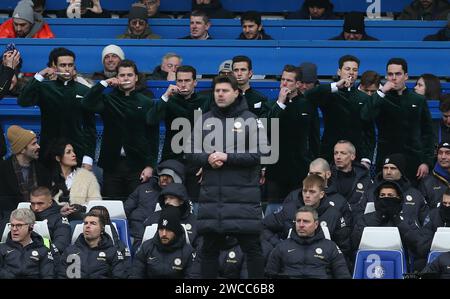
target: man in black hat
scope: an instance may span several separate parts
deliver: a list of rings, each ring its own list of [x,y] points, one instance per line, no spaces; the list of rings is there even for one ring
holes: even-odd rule
[[[433,169],[429,175],[422,179],[419,185],[419,189],[425,198],[427,202],[430,209],[436,208],[442,197],[447,187],[450,186],[450,142],[445,141],[438,144],[437,155],[437,161]]]
[[[195,252],[191,245],[186,242],[184,230],[181,225],[180,220],[180,208],[167,204],[161,212],[158,224],[158,230],[153,238],[144,242],[136,254],[133,264],[131,278],[176,278],[180,279],[185,278],[194,278],[193,266],[195,262]]]
[[[328,0],[306,0],[303,4],[299,11],[294,12],[287,15],[285,19],[303,19],[320,20],[324,20],[337,19],[333,11],[333,4]]]
[[[338,36],[332,38],[329,40],[344,40],[365,41],[378,41],[378,39],[373,37],[366,34],[365,29],[364,18],[364,14],[356,12],[351,12],[345,16],[343,28],[343,32]]]
[[[147,15],[147,10],[145,6],[141,4],[134,4],[130,10],[128,16],[128,25],[127,32],[117,37],[119,39],[160,39],[159,35],[152,33],[152,32],[148,24]]]
[[[425,223],[429,212],[428,206],[423,196],[420,191],[413,187],[408,179],[404,175],[406,168],[406,162],[404,157],[402,154],[396,153],[385,158],[383,167],[381,172],[375,177],[375,181],[371,188],[368,189],[364,194],[362,201],[361,201],[363,210],[365,207],[367,202],[374,202],[375,199],[373,190],[377,189],[383,181],[395,182],[400,187],[405,199],[403,202],[403,211],[405,216],[413,220],[418,220],[421,226]]]

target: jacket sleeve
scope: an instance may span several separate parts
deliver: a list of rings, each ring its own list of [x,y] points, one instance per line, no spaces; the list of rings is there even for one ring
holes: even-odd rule
[[[71,239],[71,229],[70,225],[67,220],[67,219],[60,218],[56,223],[52,238],[52,243],[57,247],[58,251],[63,252],[70,245]]]
[[[102,113],[105,109],[105,102],[107,98],[107,95],[104,95],[103,92],[104,91],[106,87],[101,84],[102,80],[100,82],[93,86],[89,91],[84,97],[82,101],[81,101],[83,108],[91,112]]]
[[[5,255],[4,248],[3,250],[1,243],[0,245],[0,279],[11,279],[15,278],[15,274],[10,271],[7,269],[6,268],[4,264],[4,253]]]
[[[331,249],[330,258],[330,265],[332,273],[333,278],[336,279],[351,279],[351,276],[348,269],[344,256],[340,250],[335,244],[331,243],[330,243],[333,248]]]
[[[365,224],[364,217],[361,217],[354,226],[353,229],[351,236],[352,249],[354,250],[358,250],[359,246],[362,236],[364,229],[366,225]]]
[[[313,117],[311,123],[309,135],[309,142],[310,152],[312,153],[313,157],[317,157],[319,156],[320,148],[320,120],[317,106],[313,104]]]
[[[0,99],[2,99],[8,92],[10,87],[11,81],[14,75],[14,69],[13,69],[9,67],[3,66],[1,67],[0,78]]]
[[[279,246],[276,246],[272,251],[269,256],[265,269],[265,276],[269,278],[279,275],[283,266],[282,263],[282,253]]]
[[[419,162],[427,164],[431,170],[434,166],[434,157],[435,135],[433,131],[432,120],[431,114],[429,110],[428,103],[427,105],[425,98],[423,101],[423,106],[421,118],[421,136],[420,141],[421,139],[423,147],[422,154],[422,160]]]
[[[55,278],[55,274],[54,261],[53,257],[50,251],[47,251],[41,258],[39,268],[40,266],[40,278],[43,279],[51,279]]]
[[[159,121],[164,120],[166,116],[166,112],[168,104],[164,100],[160,99],[161,100],[153,100],[153,104],[151,109],[148,112],[146,116],[147,120],[147,124],[155,126],[159,126]]]
[[[160,132],[159,128],[159,124],[155,125],[150,125],[148,128],[148,132],[149,146],[148,153],[146,159],[146,166],[151,166],[152,168],[156,168],[157,164],[159,149]]]
[[[128,269],[127,269],[124,255],[119,251],[115,250],[112,258],[111,267],[111,272],[112,278],[124,279],[128,278]]]
[[[184,270],[184,278],[189,279],[200,279],[201,277],[201,267],[200,262],[195,251],[191,252]]]
[[[56,277],[59,279],[67,279],[67,273],[66,273],[68,265],[67,259],[69,254],[70,253],[66,250],[61,256],[58,264],[56,264]]]
[[[199,119],[194,125],[191,135],[187,141],[185,152],[185,157],[188,162],[190,166],[205,167],[209,166],[208,160],[209,154],[205,152],[202,146],[203,139],[202,120],[203,119]],[[200,142],[195,142],[198,138]]]
[[[328,104],[327,103],[328,99],[331,95],[331,84],[322,84],[320,85],[315,87],[305,92],[305,97],[315,105],[320,105],[320,106]]]
[[[350,255],[352,251],[352,247],[350,238],[351,234],[351,227],[346,224],[344,217],[340,217],[340,223],[336,224],[336,229],[331,236],[331,238],[339,247],[346,256],[350,256]]]
[[[376,119],[380,112],[384,99],[377,93],[379,92],[375,92],[372,96],[368,98],[368,99],[363,106],[360,113],[361,113],[361,117],[363,121],[372,121]]]
[[[127,218],[129,218],[132,212],[138,207],[138,203],[140,188],[136,188],[128,197],[128,198],[124,203],[124,208]]]
[[[85,152],[84,154],[92,158],[93,159],[95,159],[95,152],[97,140],[97,135],[95,118],[95,114],[89,111],[83,111],[82,122],[83,120],[83,137],[85,145]]]
[[[37,105],[39,104],[40,96],[40,91],[42,84],[42,83],[35,78],[32,78],[25,86],[19,96],[17,100],[17,102],[20,106],[25,107]]]
[[[262,238],[269,243],[274,247],[279,244],[281,240],[280,236],[283,232],[284,225],[283,220],[282,214],[284,214],[284,208],[277,213],[272,213],[264,217],[262,221],[263,227]]]
[[[373,120],[364,120],[364,118],[361,122],[362,126],[362,139],[360,151],[360,157],[370,159],[373,163],[373,159],[375,147],[376,134],[375,133],[375,125]],[[361,98],[361,102],[366,103],[371,100],[371,97],[362,92],[358,92],[358,97]]]
[[[143,249],[144,249],[142,245],[138,250],[134,257],[132,265],[131,273],[129,278],[132,279],[142,279],[147,278],[146,271],[146,254]]]

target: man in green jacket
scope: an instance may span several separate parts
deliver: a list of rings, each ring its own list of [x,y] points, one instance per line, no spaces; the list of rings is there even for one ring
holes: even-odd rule
[[[73,147],[78,157],[83,157],[83,163],[92,165],[93,159],[95,154],[96,138],[95,115],[82,107],[81,102],[84,96],[90,89],[82,84],[75,81],[75,54],[71,51],[65,48],[57,48],[52,51],[52,67],[48,67],[37,73],[28,83],[23,90],[18,99],[18,105],[25,107],[38,105],[41,112],[41,133],[40,138],[41,152],[45,155],[50,144],[55,140],[61,138],[67,138]],[[51,79],[46,81],[43,79]]]
[[[82,102],[83,107],[102,116],[104,128],[100,154],[98,165],[104,169],[103,196],[125,198],[135,190],[139,183],[148,181],[152,174],[157,161],[159,138],[159,126],[150,126],[147,122],[147,114],[152,108],[154,104],[152,100],[135,90],[138,79],[138,71],[135,63],[129,60],[122,60],[117,67],[118,73],[116,77],[101,81],[95,85],[85,97]],[[107,95],[102,92],[109,86],[114,87],[113,91]]]
[[[344,55],[339,60],[339,68],[337,72],[340,81],[329,84],[322,84],[312,89],[305,92],[305,97],[319,106],[323,114],[324,128],[323,134],[321,142],[320,156],[332,163],[333,159],[334,145],[340,140],[347,140],[356,146],[357,159],[369,167],[372,159],[375,142],[375,136],[374,125],[372,121],[363,120],[360,115],[361,108],[369,101],[370,97],[355,87],[355,82],[358,76],[360,62],[357,57],[350,55]]]
[[[407,163],[406,175],[411,182],[415,182],[428,174],[429,168],[433,166],[435,136],[433,132],[431,115],[425,98],[406,88],[405,83],[408,79],[408,69],[407,62],[402,58],[393,58],[388,61],[386,69],[387,70],[386,79],[389,81],[371,97],[367,105],[363,107],[362,114],[363,118],[369,120],[375,120],[378,130],[377,159],[377,171],[380,171],[383,164],[383,158],[395,153],[400,153],[404,155]]]

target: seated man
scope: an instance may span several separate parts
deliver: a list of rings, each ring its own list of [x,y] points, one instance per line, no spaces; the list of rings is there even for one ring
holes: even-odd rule
[[[67,248],[61,258],[61,262],[58,268],[58,278],[98,279],[117,278],[126,278],[127,269],[124,261],[124,257],[120,251],[118,251],[109,235],[105,233],[105,219],[94,213],[90,212],[84,216],[83,233],[79,235],[75,243]]]
[[[412,0],[411,4],[407,5],[397,19],[400,20],[425,20],[429,21],[434,20],[445,20],[450,10],[450,3],[446,0]]]
[[[182,65],[182,57],[176,53],[168,52],[162,58],[160,66],[155,67],[151,75],[148,76],[147,80],[161,80],[174,81],[177,68]]]
[[[52,199],[51,191],[46,187],[37,187],[31,190],[30,197],[31,208],[35,215],[37,221],[46,221],[49,230],[51,241],[55,245],[59,252],[63,252],[70,244],[71,236],[71,229],[70,224],[67,218],[62,216],[60,212],[61,207]]]
[[[54,267],[53,256],[46,246],[42,237],[33,231],[33,226],[35,221],[35,217],[32,211],[28,209],[16,209],[11,213],[10,222],[10,227],[11,231],[8,235],[6,243],[0,244],[0,279],[49,279],[54,278]]]
[[[182,39],[205,40],[211,39],[213,38],[209,35],[208,31],[211,25],[209,18],[205,12],[194,10],[190,15],[190,35],[183,37]]]
[[[33,9],[33,5],[32,1],[28,0],[23,0],[18,2],[16,7],[13,12],[13,17],[7,20],[0,25],[0,38],[53,38],[55,37],[51,30],[49,26],[43,19],[42,15],[35,13]]]
[[[274,40],[271,36],[265,33],[261,20],[261,14],[255,11],[247,11],[242,15],[240,20],[242,29],[242,33],[239,35],[238,39],[243,40]]]
[[[443,29],[439,30],[436,34],[428,35],[422,40],[427,41],[450,41],[450,11],[447,15],[447,24]]]
[[[171,16],[167,14],[161,13],[159,10],[160,4],[160,0],[139,0],[139,4],[140,3],[146,6],[147,10],[147,17],[150,18],[171,18]]]
[[[328,0],[307,0],[303,2],[303,3],[299,11],[293,12],[288,14],[285,18],[288,19],[300,19],[321,20],[328,20],[337,18],[333,11],[334,5]]]
[[[180,222],[180,212],[177,207],[167,206],[162,211],[158,223],[158,231],[153,238],[144,242],[139,249],[135,256],[133,264],[131,278],[137,278],[141,279],[146,278],[175,278],[179,279],[186,278],[193,278],[199,274],[193,269],[196,262],[194,249],[186,241],[184,232]]]
[[[347,14],[346,13],[344,21],[343,30],[341,34],[337,36],[330,39],[331,40],[344,40],[367,41],[377,41],[378,39],[368,35],[365,31],[364,14],[357,12],[351,12]]]
[[[379,74],[377,72],[368,70],[364,72],[361,77],[360,85],[358,86],[358,90],[359,90],[365,93],[370,96],[371,96],[377,91],[379,87],[381,82],[381,78]]]
[[[131,9],[128,15],[128,25],[127,32],[121,35],[117,36],[118,39],[160,39],[159,35],[152,33],[148,23],[147,16],[147,11],[146,7],[141,4],[134,4]]]
[[[299,278],[320,279],[351,279],[344,256],[337,245],[333,241],[325,239],[322,229],[319,226],[319,218],[317,213],[313,207],[307,206],[303,206],[295,213],[295,224],[292,225],[292,232],[290,238],[283,241],[273,250],[269,257],[265,271],[267,277]]]

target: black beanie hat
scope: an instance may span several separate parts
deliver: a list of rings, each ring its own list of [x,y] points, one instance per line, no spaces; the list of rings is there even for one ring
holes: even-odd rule
[[[403,155],[399,153],[395,153],[397,154],[392,154],[386,158],[385,159],[383,165],[389,164],[393,164],[398,168],[402,175],[403,176],[407,175],[406,174],[405,172],[406,168],[406,164],[405,159]]]
[[[166,229],[171,231],[175,233],[176,237],[180,237],[181,235],[182,229],[180,221],[181,214],[179,208],[174,206],[167,205],[161,210],[160,217],[158,223],[158,230],[161,229]]]
[[[329,1],[330,0],[306,0],[305,3],[307,7],[316,7],[328,9],[331,5]]]
[[[344,24],[344,32],[358,34],[364,34],[365,32],[364,15],[363,13],[355,12],[350,12],[352,13],[348,13],[345,17]]]
[[[146,6],[138,4],[133,4],[132,7],[129,12],[128,16],[128,20],[129,22],[134,19],[141,19],[145,21],[145,22],[149,21],[146,19],[148,18]]]

